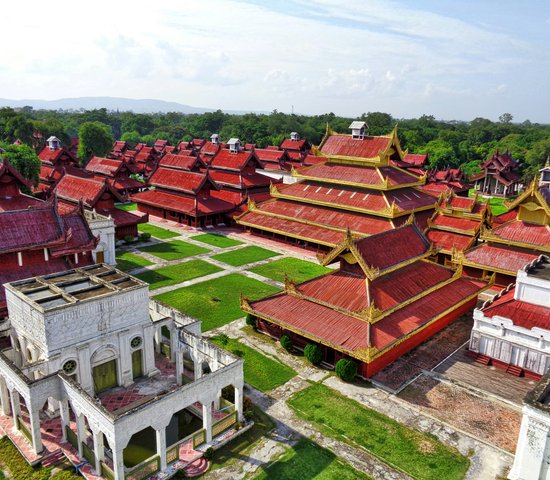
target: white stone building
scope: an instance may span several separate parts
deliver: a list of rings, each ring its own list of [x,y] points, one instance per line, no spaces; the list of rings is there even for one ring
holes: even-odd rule
[[[116,265],[115,242],[115,227],[114,220],[110,217],[98,214],[95,210],[90,211],[84,210],[85,217],[90,229],[94,236],[99,237],[99,241],[97,246],[92,252],[93,259],[97,263],[106,263],[110,265]]]
[[[472,354],[485,361],[516,375],[525,375],[538,379],[550,369],[550,257],[542,255],[518,272],[516,284],[511,284],[491,300],[484,303],[482,307],[474,310],[474,324],[471,335],[469,349]]]
[[[60,424],[61,442],[70,441],[77,450],[79,457],[88,461],[97,473],[117,480],[131,477],[144,478],[178,460],[181,446],[191,441],[193,447],[210,444],[215,436],[243,421],[243,361],[202,339],[201,323],[148,298],[148,284],[106,265],[95,265],[6,284],[12,348],[0,351],[0,394],[1,414],[13,421],[13,435],[27,434],[35,455],[48,454],[43,443],[48,436],[44,427]],[[233,403],[221,397],[229,386]]]

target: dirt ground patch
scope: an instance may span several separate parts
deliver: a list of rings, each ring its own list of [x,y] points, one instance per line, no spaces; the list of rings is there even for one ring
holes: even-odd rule
[[[512,453],[515,451],[521,420],[521,414],[500,404],[471,394],[459,387],[442,383],[435,379],[424,376],[416,380],[399,394],[399,398],[413,404],[421,410],[451,425]]]

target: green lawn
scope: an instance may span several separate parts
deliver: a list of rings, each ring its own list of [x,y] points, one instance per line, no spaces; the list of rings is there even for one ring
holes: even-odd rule
[[[210,263],[200,260],[192,260],[181,264],[160,268],[156,270],[151,270],[135,275],[140,279],[150,284],[151,289],[156,289],[162,287],[179,283],[199,277],[211,274],[222,270],[222,269]]]
[[[263,265],[256,266],[249,270],[263,276],[280,282],[284,282],[285,274],[290,279],[297,283],[301,283],[324,274],[332,270],[314,263],[294,258],[282,258]]]
[[[390,465],[395,465],[416,479],[423,480],[453,480],[463,479],[469,467],[469,460],[454,449],[446,446],[437,440],[435,436],[423,433],[404,426],[384,415],[366,408],[354,401],[321,384],[315,384],[297,393],[287,402],[299,417],[314,424],[324,435],[336,438],[347,443],[359,445]]]
[[[242,293],[250,299],[258,299],[276,292],[277,288],[239,274],[230,274],[218,278],[179,289],[159,295],[155,298],[193,317],[202,320],[202,330],[206,331],[219,327],[245,315],[240,308],[240,294]]]
[[[209,251],[209,249],[201,247],[179,240],[174,240],[174,241],[155,244],[140,248],[141,250],[166,260],[173,260],[180,259],[204,253]]]
[[[264,440],[268,433],[274,429],[275,425],[270,417],[253,404],[252,408],[254,424],[251,429],[242,434],[219,449],[214,451],[209,472],[232,464],[238,459],[249,461],[251,452],[256,448],[256,444],[261,440]]]
[[[180,234],[167,229],[161,228],[154,225],[147,223],[139,224],[138,227],[139,232],[144,233],[148,233],[157,238],[162,239],[167,239],[179,236]]]
[[[229,252],[214,255],[212,258],[233,266],[239,266],[250,263],[260,261],[280,254],[257,246],[256,246],[249,246]]]
[[[368,480],[371,478],[340,459],[332,452],[320,446],[308,439],[303,438],[292,448],[288,448],[275,462],[261,468],[261,472],[253,478],[257,480],[269,479],[286,480],[294,480],[296,479],[307,480],[313,479],[318,480],[331,480],[335,479],[344,480],[357,480],[361,479]]]
[[[205,233],[207,234],[202,234],[191,237],[190,238],[194,240],[202,242],[216,247],[225,248],[241,245],[243,242],[238,241],[227,237],[222,235],[217,234]]]
[[[249,347],[234,339],[218,336],[210,338],[214,343],[244,359],[244,377],[246,382],[255,388],[263,392],[271,390],[285,383],[295,376],[296,372],[291,368],[274,359],[268,357],[254,349]]]
[[[508,211],[508,207],[504,206],[504,202],[506,199],[494,197],[493,196],[490,200],[491,211],[493,215],[499,215],[504,213]]]
[[[133,203],[122,204],[120,205],[116,205],[116,208],[118,208],[125,211],[136,211],[137,209],[137,205],[134,201]]]
[[[140,267],[145,267],[153,264],[152,262],[141,256],[127,251],[118,251],[116,254],[117,268],[124,271],[132,270],[132,269]]]

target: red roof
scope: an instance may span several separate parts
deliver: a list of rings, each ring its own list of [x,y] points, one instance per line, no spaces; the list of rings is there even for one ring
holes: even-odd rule
[[[198,162],[201,162],[197,157],[184,155],[167,154],[160,160],[159,165],[163,167],[171,167],[183,170],[191,170],[196,167]]]
[[[93,156],[88,163],[85,168],[88,171],[101,174],[112,177],[115,176],[124,164],[121,160],[111,159]]]
[[[462,231],[467,232],[474,232],[480,227],[481,221],[441,214],[437,214],[433,221],[433,225],[441,229],[453,229]]]
[[[364,261],[368,265],[377,268],[382,271],[386,269],[406,261],[425,254],[429,250],[430,244],[416,225],[412,224],[377,234],[355,241],[355,245]]]
[[[146,147],[141,148],[135,157],[134,157],[137,162],[143,162],[149,160],[153,155],[153,149],[154,148],[145,146]]]
[[[515,286],[508,293],[504,293],[501,297],[491,303],[487,306],[481,309],[484,315],[489,318],[497,316],[506,318],[512,320],[514,325],[528,329],[538,328],[550,330],[550,308],[521,301],[514,300]]]
[[[112,183],[115,189],[122,190],[128,190],[126,191],[136,190],[145,187],[145,184],[139,181],[129,177],[123,178],[114,179]]]
[[[489,269],[496,269],[503,270],[516,276],[517,271],[533,260],[538,258],[538,254],[515,249],[510,247],[489,245],[485,243],[465,252],[465,256],[468,261],[482,267],[486,267]]]
[[[464,250],[470,246],[474,241],[474,237],[457,233],[431,229],[426,234],[427,239],[437,247],[439,247],[445,251],[450,252],[455,248],[459,250]]]
[[[107,209],[101,209],[97,211],[102,215],[111,216],[114,222],[116,227],[122,227],[135,225],[148,222],[148,214],[139,211],[135,212],[129,212],[115,207]]]
[[[216,144],[209,142],[205,142],[200,149],[200,154],[210,156],[214,156],[219,151],[221,147],[220,144]]]
[[[255,159],[259,167],[262,167],[252,151],[241,151],[233,154],[229,149],[221,149],[213,158],[210,164],[211,167],[217,169],[242,170],[251,160]]]
[[[239,173],[228,172],[224,171],[210,170],[209,173],[213,180],[220,185],[223,184],[233,186],[240,189],[256,187],[264,187],[270,185],[274,180],[274,179],[265,175],[256,172],[239,174]]]
[[[427,160],[428,156],[427,154],[413,154],[407,153],[404,157],[404,162],[414,166],[421,166],[425,164]]]
[[[354,139],[351,135],[333,134],[327,137],[321,147],[321,152],[326,155],[342,156],[366,158],[372,158],[378,156],[379,152],[387,149],[393,140],[388,137],[375,137],[369,136],[362,139]]]
[[[266,149],[255,149],[254,152],[260,161],[265,162],[275,163],[279,163],[286,160],[288,157],[285,151],[280,150]]]
[[[195,198],[182,195],[173,194],[166,192],[148,190],[132,196],[131,199],[136,202],[161,208],[170,211],[178,212],[194,216],[198,213],[203,214],[224,213],[233,210],[234,204],[223,200],[211,197],[201,197]]]
[[[66,158],[73,162],[77,162],[76,161],[73,155],[64,148],[60,148],[52,150],[46,145],[38,154],[39,159],[44,162],[48,162],[54,164],[63,156],[68,157]]]
[[[181,170],[171,168],[159,167],[149,179],[149,183],[154,186],[166,188],[172,190],[194,194],[200,190],[207,182],[211,182],[214,185],[207,175],[204,173]]]
[[[123,197],[116,192],[108,183],[106,178],[97,177],[89,178],[79,177],[67,174],[65,174],[56,185],[54,191],[59,197],[77,203],[82,200],[86,206],[93,208],[104,192],[110,191],[117,201],[122,201]]]
[[[546,225],[538,225],[516,220],[515,220],[493,228],[492,233],[504,241],[520,242],[536,246],[550,246],[550,226]]]
[[[279,147],[280,149],[300,151],[303,150],[306,145],[306,139],[294,140],[286,138],[282,141],[282,142]]]

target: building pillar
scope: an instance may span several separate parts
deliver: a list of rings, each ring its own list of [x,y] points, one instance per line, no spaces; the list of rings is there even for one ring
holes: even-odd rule
[[[156,328],[152,325],[144,328],[143,334],[144,332],[143,353],[143,362],[144,374],[148,376],[155,374],[159,371],[158,370],[155,365],[155,351],[157,350],[156,343]]]
[[[9,394],[6,383],[3,377],[0,377],[0,399],[1,411],[2,415],[9,416],[11,413],[11,408]]]
[[[212,443],[212,401],[208,401],[207,403],[202,405],[203,415],[203,427],[206,432],[206,443]]]
[[[157,454],[160,459],[160,468],[161,472],[166,470],[167,466],[166,449],[166,436],[165,427],[155,430],[156,434],[156,438]]]
[[[221,406],[222,391],[221,389],[217,391],[216,398],[214,401],[214,407],[216,410],[220,410]]]
[[[10,399],[12,415],[13,416],[14,428],[17,430],[19,430],[17,417],[21,416],[20,415],[20,399],[19,394],[17,390],[13,390],[10,395]]]
[[[174,328],[170,328],[170,343],[171,357],[171,361],[175,362],[176,361],[177,351],[176,353],[178,342],[178,337],[176,328],[172,327]]]
[[[245,384],[241,383],[239,385],[235,386],[234,387],[234,396],[235,408],[237,412],[237,421],[243,421],[244,418],[243,413],[243,391],[244,385]]]
[[[104,459],[104,446],[103,435],[101,431],[95,432],[97,431],[92,431],[93,437],[93,444],[95,464],[95,474],[101,477],[101,463]]]
[[[160,354],[161,350],[161,336],[160,327],[156,327],[155,330],[154,337],[155,353]]]
[[[114,476],[115,480],[125,480],[125,469],[123,461],[123,449],[122,449],[115,445],[112,449],[113,468]]]
[[[202,376],[202,363],[201,359],[197,356],[193,359],[194,371],[194,380],[199,380]]]
[[[63,400],[59,402],[60,417],[62,429],[62,442],[68,442],[66,431],[67,427],[71,428],[70,427],[70,417],[68,404],[68,400]]]
[[[176,363],[176,377],[177,383],[178,385],[182,385],[183,381],[182,382],[183,368],[183,357],[182,352],[177,351],[175,359]]]
[[[82,443],[83,443],[85,439],[84,434],[85,427],[84,422],[84,417],[81,413],[76,415],[77,438],[78,450],[78,454],[81,459],[84,458],[83,455]]]
[[[29,415],[31,431],[32,440],[33,448],[36,454],[38,454],[44,449],[42,444],[40,426],[39,409],[33,408],[29,405]]]

